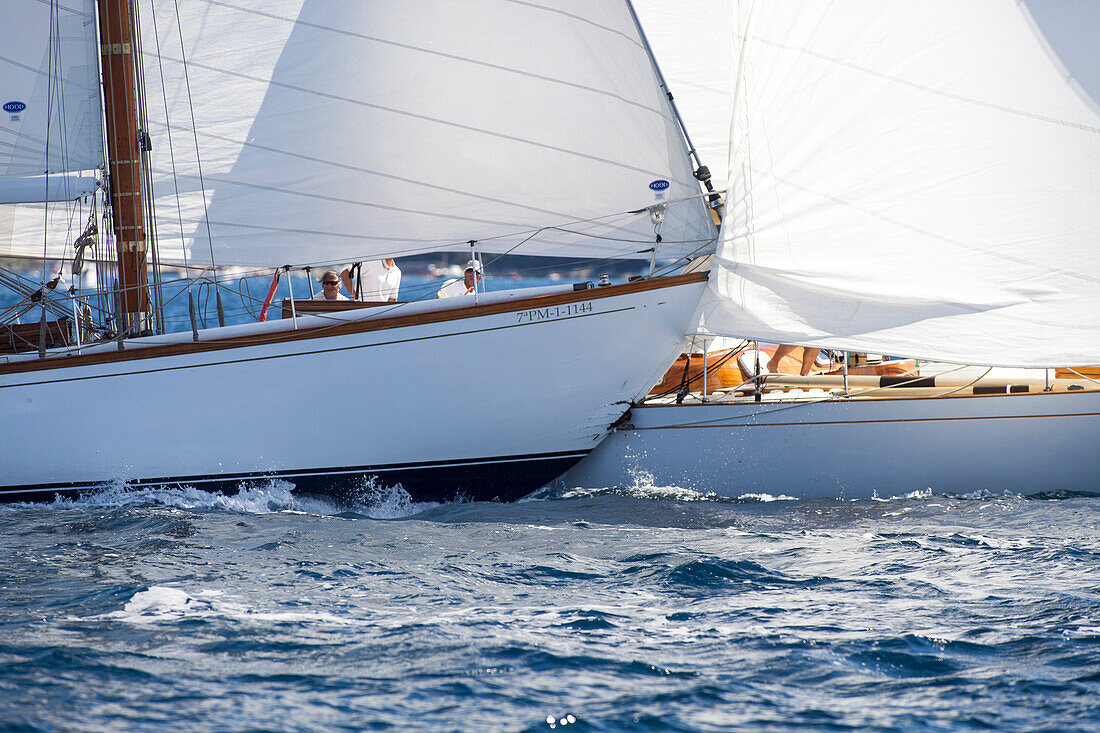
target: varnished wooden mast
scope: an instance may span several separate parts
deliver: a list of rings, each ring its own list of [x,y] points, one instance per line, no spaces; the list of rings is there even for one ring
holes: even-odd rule
[[[130,335],[151,332],[152,326],[142,208],[140,156],[141,134],[137,125],[134,63],[129,0],[98,0],[101,40],[101,64],[103,76],[110,184],[118,257],[121,295],[120,299],[119,328]]]

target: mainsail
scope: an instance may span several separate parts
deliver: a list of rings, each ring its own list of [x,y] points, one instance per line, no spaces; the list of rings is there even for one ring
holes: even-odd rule
[[[627,5],[618,0],[541,3],[484,1],[405,4],[347,1],[285,0],[248,7],[244,3],[192,1],[171,0],[141,4],[161,262],[210,263],[260,266],[363,259],[445,250],[468,250],[467,240],[477,240],[479,250],[588,257],[645,257],[660,233],[659,258],[678,257],[706,246],[715,239],[677,123],[656,78]],[[645,207],[669,203],[659,230]]]
[[[262,4],[200,0],[137,0],[159,252],[162,264],[270,266],[369,259],[444,250],[467,251],[472,238],[480,251],[589,257],[649,258],[659,234],[658,259],[672,259],[713,247],[714,232],[676,120],[653,70],[632,15],[623,0],[547,2],[422,2],[412,12],[407,4],[345,1],[279,0]],[[63,257],[75,231],[52,228],[44,250],[41,208],[26,206],[0,213],[0,255]],[[103,147],[97,137],[86,158],[100,162]],[[83,29],[94,53],[94,20]],[[94,0],[81,0],[89,19],[94,17]],[[654,217],[646,208],[668,204]]]
[[[734,1],[735,63],[727,209],[710,288],[700,308],[701,329],[719,334],[964,363],[1030,366],[1080,365],[1100,361],[1100,112],[1062,67],[1023,4],[1006,0],[909,2],[905,0],[856,0],[826,4],[811,0]]]

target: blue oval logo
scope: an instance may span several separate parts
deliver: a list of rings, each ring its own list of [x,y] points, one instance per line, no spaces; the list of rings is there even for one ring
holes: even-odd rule
[[[669,181],[660,179],[654,181],[649,184],[649,188],[655,191],[662,191],[668,189],[670,185]]]
[[[10,113],[15,113],[20,112],[26,109],[26,104],[18,101],[11,101],[3,104],[3,110]]]

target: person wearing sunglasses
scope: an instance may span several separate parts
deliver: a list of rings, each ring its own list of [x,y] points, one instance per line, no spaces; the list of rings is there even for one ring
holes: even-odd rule
[[[328,300],[332,301],[339,300],[349,300],[344,294],[340,292],[342,285],[340,276],[335,270],[328,270],[322,276],[320,281],[322,286],[322,290],[313,296],[313,300]]]

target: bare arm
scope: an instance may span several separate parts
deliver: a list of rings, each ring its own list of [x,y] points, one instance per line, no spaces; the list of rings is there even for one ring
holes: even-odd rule
[[[355,288],[352,280],[350,271],[347,268],[341,271],[340,276],[344,286],[348,294],[349,299],[355,299]]]

